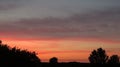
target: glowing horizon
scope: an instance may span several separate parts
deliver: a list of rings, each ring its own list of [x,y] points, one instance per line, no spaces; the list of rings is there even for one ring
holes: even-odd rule
[[[105,40],[101,41],[98,39],[99,40],[91,39],[92,40],[88,39],[83,39],[83,40],[81,39],[77,40],[79,39],[75,40],[73,39],[69,40],[71,39],[67,40],[66,39],[52,40],[27,40],[29,41],[25,40],[17,40],[3,39],[3,43],[6,44],[7,44],[12,47],[16,46],[17,47],[22,49],[26,49],[30,51],[35,51],[40,59],[41,59],[42,62],[49,62],[49,59],[53,57],[57,57],[59,60],[59,62],[74,62],[72,61],[81,62],[89,62],[88,59],[89,55],[91,52],[93,50],[101,47],[106,50],[107,54],[108,55],[110,56],[115,54],[120,55],[118,54],[119,52],[119,48],[117,47],[120,47],[120,45],[117,44],[120,44],[120,42],[112,41]],[[91,46],[88,46],[89,45]]]
[[[0,0],[0,39],[4,42],[2,43],[7,44],[12,47],[16,46],[22,49],[27,49],[31,51],[35,51],[39,54],[38,55],[42,61],[48,61],[49,59],[50,58],[55,56],[58,57],[60,62],[78,61],[79,62],[88,62],[88,57],[91,51],[100,47],[101,47],[107,51],[108,55],[116,54],[120,55],[119,53],[120,47],[120,0],[92,0],[41,0]]]

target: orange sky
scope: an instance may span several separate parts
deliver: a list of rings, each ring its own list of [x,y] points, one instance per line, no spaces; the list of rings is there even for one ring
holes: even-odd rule
[[[22,49],[27,49],[31,51],[35,51],[39,54],[38,55],[43,62],[48,61],[50,58],[55,56],[58,57],[60,62],[75,61],[84,62],[88,62],[88,57],[91,51],[100,47],[101,47],[106,50],[108,55],[116,54],[120,55],[119,50],[120,52],[120,4],[120,0],[109,0],[111,1],[105,0],[107,1],[101,0],[51,0],[0,0],[0,39],[4,42],[2,43],[7,44],[12,47],[14,46],[18,47]]]
[[[4,44],[7,44],[12,47],[14,46],[18,47],[22,49],[27,49],[31,51],[36,51],[38,55],[42,61],[43,62],[48,62],[51,57],[57,57],[59,58],[59,62],[68,62],[72,61],[83,62],[88,62],[88,57],[90,53],[93,49],[96,49],[100,47],[104,48],[107,52],[108,55],[117,54],[119,55],[120,45],[119,46],[120,42],[115,41],[111,40],[112,41],[108,40],[92,39],[88,38],[90,39],[67,39],[49,40],[45,39],[47,40],[42,39],[44,40],[40,39],[42,40],[20,40],[10,39],[12,40],[8,39],[2,39]]]

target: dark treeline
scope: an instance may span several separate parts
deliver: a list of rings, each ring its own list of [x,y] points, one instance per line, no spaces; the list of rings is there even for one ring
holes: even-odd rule
[[[64,67],[62,66],[67,67],[105,67],[103,66],[107,67],[107,66],[111,67],[115,67],[120,66],[120,62],[119,59],[120,59],[118,55],[107,56],[106,51],[104,49],[100,48],[96,49],[98,50],[93,50],[88,58],[88,59],[90,62],[91,63],[86,63],[74,62],[62,63],[58,63],[58,58],[56,57],[50,58],[49,63],[47,63],[41,62],[41,61],[37,56],[35,52],[31,52],[26,50],[22,50],[18,48],[14,47],[12,48],[7,45],[2,43],[2,41],[0,41],[0,66],[3,67]]]
[[[14,47],[12,48],[4,44],[3,45],[1,40],[0,42],[0,66],[4,66],[4,67],[8,66],[11,67],[9,66],[13,67],[11,66],[18,67],[25,67],[23,66],[28,67],[34,67],[32,66],[36,67],[39,66],[40,62],[40,59],[37,57],[35,52],[31,52],[26,50],[22,50],[18,48]]]

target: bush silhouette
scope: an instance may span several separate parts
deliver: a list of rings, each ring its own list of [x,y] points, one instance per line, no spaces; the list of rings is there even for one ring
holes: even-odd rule
[[[119,62],[119,56],[117,55],[112,55],[108,61],[109,64],[118,64]]]
[[[49,62],[54,64],[57,63],[58,63],[58,59],[55,57],[54,57],[50,59]]]
[[[33,67],[34,66],[35,67],[39,65],[40,61],[41,60],[37,57],[35,52],[30,52],[26,50],[22,50],[15,47],[11,48],[9,46],[2,44],[2,41],[0,41],[0,65],[4,65],[5,67],[5,65],[18,66],[16,67],[21,66],[26,66]]]
[[[89,59],[90,63],[103,64],[107,62],[108,58],[107,54],[106,56],[106,51],[101,48],[96,49],[98,50],[93,50],[89,57]]]

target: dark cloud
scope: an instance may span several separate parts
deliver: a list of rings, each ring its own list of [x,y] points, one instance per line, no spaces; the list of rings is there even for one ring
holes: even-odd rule
[[[22,19],[19,21],[5,23],[1,23],[0,26],[1,35],[4,36],[10,37],[25,38],[57,38],[72,38],[76,37],[89,38],[107,38],[115,38],[120,40],[119,38],[120,38],[120,20],[120,8],[110,8],[110,9],[98,11],[92,11],[88,13],[84,14],[76,14],[72,16],[65,18],[58,18],[50,17],[41,19],[39,18],[26,19]]]
[[[12,10],[21,6],[22,5],[22,1],[24,0],[0,0],[0,11]]]
[[[0,11],[10,10],[16,8],[18,6],[15,4],[0,4]]]

